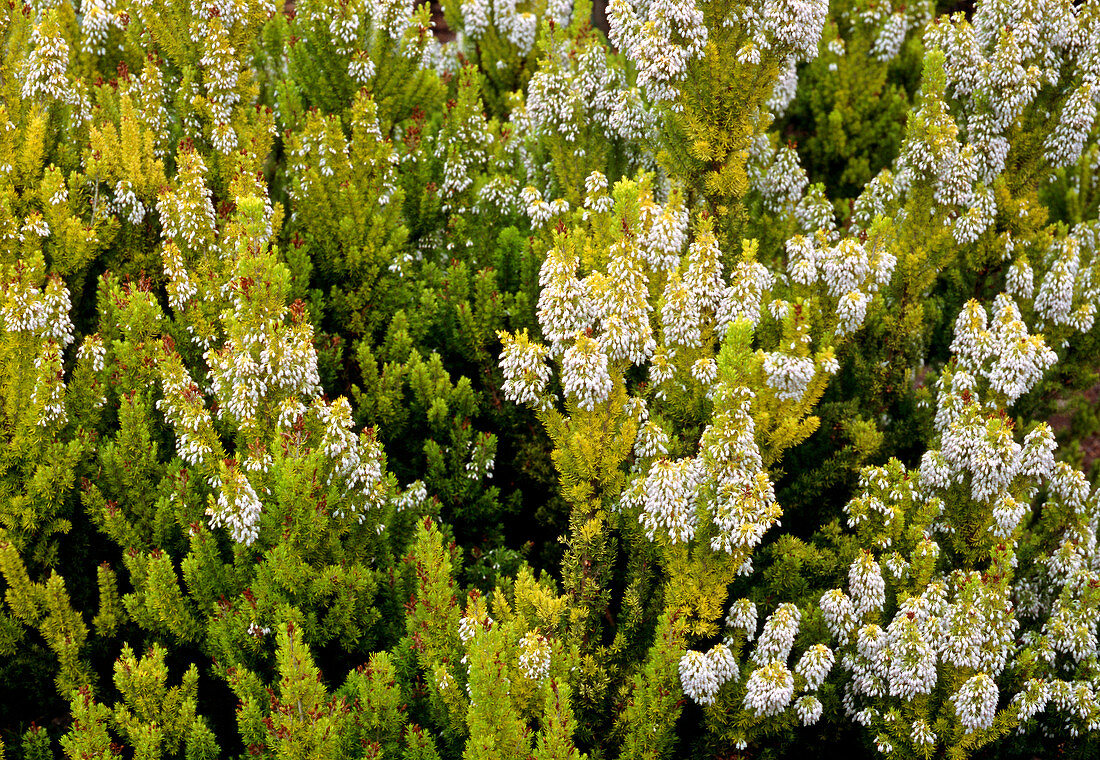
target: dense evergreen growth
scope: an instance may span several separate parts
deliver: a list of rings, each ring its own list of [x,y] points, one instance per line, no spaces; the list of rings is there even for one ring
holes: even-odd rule
[[[1100,4],[1093,0],[979,0],[963,13],[927,0],[609,0],[607,35],[592,26],[589,0],[442,0],[447,42],[416,0],[10,0],[0,3],[0,740],[6,758],[536,760],[874,755],[922,758],[1093,756],[1100,751],[1100,520],[1095,393],[1100,373]]]

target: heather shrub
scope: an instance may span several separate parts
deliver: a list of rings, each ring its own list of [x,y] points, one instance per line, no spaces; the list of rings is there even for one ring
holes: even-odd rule
[[[921,758],[1093,756],[1100,747],[1100,493],[1097,489],[1100,269],[1100,5],[1062,0],[983,0],[948,16],[937,4],[807,0],[610,0],[606,31],[593,26],[590,2],[563,0],[180,2],[175,0],[56,0],[0,5],[0,692],[0,755],[29,760],[107,758],[731,758],[881,754]]]

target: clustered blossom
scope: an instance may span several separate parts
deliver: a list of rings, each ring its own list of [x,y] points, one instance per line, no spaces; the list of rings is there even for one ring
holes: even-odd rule
[[[527,679],[536,682],[541,682],[548,676],[551,662],[551,647],[549,641],[544,637],[533,631],[524,635],[519,644],[519,669]]]
[[[697,526],[697,507],[699,483],[699,462],[694,458],[675,460],[660,459],[653,463],[644,481],[641,497],[642,507],[640,519],[651,541],[658,530],[666,532],[672,544],[689,541],[694,537]]]
[[[500,365],[504,378],[503,393],[508,400],[519,403],[536,405],[542,397],[550,377],[550,367],[545,361],[548,351],[544,346],[530,341],[526,329],[514,335],[503,332],[498,333],[503,346],[500,358]]]
[[[609,251],[607,274],[593,272],[586,277],[584,283],[589,295],[599,329],[598,340],[611,361],[623,361],[641,365],[655,352],[656,344],[650,319],[649,280],[635,246],[616,243]]]
[[[740,677],[739,668],[731,651],[723,644],[716,644],[709,652],[688,651],[681,658],[679,664],[680,681],[685,694],[700,705],[710,705],[714,703],[716,695],[723,685]]]
[[[738,320],[746,320],[755,326],[759,323],[765,298],[775,284],[775,277],[766,267],[756,261],[741,261],[731,273],[730,286],[723,292],[716,316],[719,327],[723,328]]]
[[[64,403],[65,387],[63,379],[63,359],[61,346],[55,341],[47,340],[33,362],[36,373],[36,379],[30,397],[30,404],[38,410],[37,424],[42,427],[52,424],[64,424],[68,418]]]
[[[1086,332],[1091,329],[1100,297],[1100,283],[1095,282],[1093,268],[1082,261],[1082,246],[1079,236],[1084,237],[1092,231],[1079,227],[1070,235],[1054,244],[1050,253],[1052,261],[1035,297],[1034,307],[1046,323]]]
[[[579,261],[576,253],[561,244],[548,251],[540,271],[539,279],[540,293],[538,303],[538,318],[543,334],[550,343],[550,354],[557,357],[564,351],[566,343],[576,337],[579,332],[589,327],[594,317],[594,306],[591,302],[587,289],[576,276]]]
[[[483,36],[490,26],[494,25],[504,38],[515,47],[521,57],[527,56],[534,46],[539,18],[531,12],[518,10],[519,0],[465,0],[460,4],[464,34],[475,40]],[[547,9],[547,15],[560,23],[565,23],[572,13],[572,0],[554,0]]]
[[[985,309],[975,301],[970,301],[957,318],[952,350],[959,359],[959,366],[968,371],[982,374],[988,379],[993,390],[1003,395],[1009,405],[1030,389],[1057,360],[1056,353],[1046,345],[1042,335],[1030,335],[1014,300],[1002,293],[995,299],[993,324],[987,330]]]
[[[163,397],[155,403],[175,431],[177,454],[190,465],[202,465],[213,452],[212,442],[218,440],[212,421],[203,399],[202,393],[176,355],[157,363],[163,390]]]
[[[750,599],[740,599],[731,604],[726,620],[726,625],[731,628],[745,630],[748,641],[755,637],[758,623],[756,606]]]
[[[16,76],[16,82],[22,82],[21,97],[26,100],[46,99],[68,104],[77,108],[77,118],[84,121],[90,119],[90,105],[80,81],[74,82],[68,76],[70,48],[62,31],[59,15],[56,9],[43,6],[30,36],[29,51],[22,70]]]
[[[716,413],[710,425],[704,430],[700,443],[707,481],[714,494],[713,520],[718,533],[710,541],[711,549],[737,555],[747,561],[750,552],[762,539],[765,532],[778,521],[782,511],[775,499],[774,487],[768,474],[764,468],[759,448],[755,440],[755,425],[751,413],[751,405],[754,395],[746,388],[731,389],[722,384],[716,395]]]
[[[851,594],[855,607],[855,613],[859,616],[872,612],[880,610],[885,601],[885,582],[878,564],[870,553],[863,551],[850,566],[848,578]]]
[[[823,707],[819,699],[813,696],[806,695],[798,699],[795,704],[795,709],[802,723],[807,726],[816,724],[820,718],[822,713]]]
[[[97,333],[86,336],[80,347],[77,354],[78,361],[90,361],[92,371],[98,373],[103,371],[105,367],[106,351],[102,337]]]
[[[669,101],[677,110],[678,84],[686,77],[689,63],[702,56],[709,36],[703,14],[694,1],[656,0],[643,4],[632,0],[611,0],[607,9],[610,41],[633,61],[638,69],[638,84],[653,102]]]
[[[579,335],[572,346],[566,350],[562,359],[562,386],[567,396],[574,398],[581,409],[592,411],[598,403],[606,401],[611,392],[613,384],[608,368],[609,359],[597,341],[585,335]]]
[[[763,364],[767,384],[776,391],[776,395],[779,399],[797,402],[801,401],[816,372],[816,365],[814,359],[808,356],[799,356],[778,352],[765,352]]]
[[[820,280],[831,297],[837,300],[837,335],[850,334],[859,328],[865,319],[868,306],[874,293],[889,282],[896,264],[896,258],[881,245],[865,243],[851,237],[846,237],[835,245],[819,246],[812,238],[799,236],[788,241],[787,248],[789,258],[788,269],[793,280],[806,286]]]
[[[818,689],[824,681],[835,661],[835,657],[831,649],[823,644],[815,644],[805,651],[795,668],[795,673],[803,678],[806,683],[805,689],[812,691]]]
[[[70,314],[71,304],[68,288],[59,277],[52,276],[46,280],[44,287],[34,286],[30,281],[34,272],[19,265],[16,271],[17,276],[0,287],[0,324],[6,332],[25,333],[39,339],[57,343],[63,349],[74,341],[73,325]]]
[[[186,244],[192,251],[211,239],[215,231],[215,214],[212,201],[212,192],[206,182],[206,166],[199,152],[194,150],[181,151],[177,188],[163,193],[156,204],[165,237]]]
[[[330,403],[318,399],[313,406],[313,411],[322,426],[323,432],[321,447],[328,461],[334,463],[329,478],[330,482],[335,480],[344,484],[345,503],[333,512],[336,517],[343,517],[347,514],[355,516],[361,524],[365,518],[364,510],[380,507],[386,496],[386,486],[383,474],[383,451],[372,430],[355,435],[352,431],[353,424],[350,405],[345,397],[341,397]]]
[[[967,733],[990,728],[993,724],[999,697],[999,692],[996,684],[987,673],[979,673],[965,682],[952,698],[956,714]]]
[[[488,147],[492,144],[494,137],[488,127],[485,114],[477,107],[465,107],[463,111],[464,117],[449,119],[444,167],[444,178],[440,190],[443,197],[449,201],[473,186],[473,177],[486,160]],[[443,210],[449,210],[450,204],[444,204]]]
[[[780,661],[773,661],[753,671],[746,683],[744,707],[759,716],[767,717],[777,715],[789,705],[794,695],[794,677],[790,670]]]
[[[220,347],[207,350],[203,355],[210,368],[211,386],[219,405],[219,417],[223,419],[233,418],[244,428],[254,428],[263,405],[290,397],[312,397],[321,391],[312,327],[299,311],[292,313],[293,319],[288,325],[277,318],[286,310],[280,306],[276,311],[276,317],[265,320],[258,328],[244,329],[258,310],[265,308],[260,302],[260,287],[249,278],[243,277],[234,282],[236,293],[230,319],[230,335]]]
[[[675,269],[680,264],[682,251],[688,240],[688,213],[677,193],[674,203],[660,204],[648,200],[643,200],[640,217],[641,230],[638,235],[638,241],[645,258],[652,268],[657,271]]]
[[[828,3],[821,0],[768,0],[759,4],[747,4],[733,13],[729,23],[739,23],[751,41],[737,54],[741,63],[759,63],[759,50],[773,50],[786,55],[796,62],[813,60],[817,54],[817,46],[828,15]]]
[[[636,456],[643,458],[650,458],[667,455],[669,440],[667,433],[654,421],[648,420],[640,426],[634,449]]]
[[[262,505],[247,476],[231,463],[226,474],[215,484],[219,494],[214,508],[208,508],[207,514],[213,527],[228,527],[232,540],[249,547],[259,536],[259,520],[262,510]]]
[[[605,48],[598,44],[556,37],[551,39],[538,68],[528,85],[526,104],[512,113],[512,123],[520,133],[540,137],[563,138],[568,142],[577,142],[584,134],[634,142],[649,136],[654,130],[656,117],[642,100],[638,88],[629,86],[622,68],[610,64]],[[595,191],[586,180],[587,197],[584,206],[600,213],[611,209],[612,200],[605,192],[607,186]]]
[[[766,207],[771,213],[792,216],[801,231],[806,234],[822,233],[831,238],[836,238],[834,210],[821,184],[810,185],[808,174],[800,164],[798,154],[791,145],[777,147],[766,135],[760,134],[750,144],[747,172],[750,184],[762,197]]]
[[[801,621],[801,614],[797,606],[790,603],[780,604],[766,620],[751,657],[754,662],[760,665],[773,661],[786,661],[794,644]]]
[[[584,203],[585,207],[600,213],[606,213],[610,211],[613,205],[613,200],[607,192],[608,184],[606,176],[598,171],[593,171],[585,180],[586,195]]]
[[[165,274],[168,280],[166,286],[170,306],[177,312],[181,311],[198,292],[197,288],[189,276],[181,253],[177,245],[171,240],[167,240],[162,247],[162,256]]]
[[[972,499],[992,504],[1004,497],[1005,491],[1016,477],[1028,474],[1046,476],[1052,466],[1052,434],[1048,426],[1041,426],[1026,438],[1024,446],[1016,442],[1008,425],[1000,417],[984,412],[970,394],[974,378],[961,370],[944,376],[935,425],[941,437],[940,449],[926,452],[921,464],[921,481],[927,488],[943,488],[954,482],[970,482]]]
[[[754,188],[763,196],[766,208],[773,213],[794,213],[796,208],[809,184],[808,175],[800,163],[797,152],[790,146],[784,146],[773,150],[769,144],[766,148],[762,144],[754,149],[758,152],[757,160],[750,165],[750,177]]]

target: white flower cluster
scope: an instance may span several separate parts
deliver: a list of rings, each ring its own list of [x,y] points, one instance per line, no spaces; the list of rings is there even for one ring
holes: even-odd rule
[[[1096,267],[1097,261],[1095,244],[1096,230],[1095,223],[1075,226],[1070,235],[1053,245],[1050,254],[1051,261],[1034,301],[1035,308],[1045,323],[1066,327],[1083,332],[1089,331],[1094,324],[1097,307],[1100,302],[1100,280],[1097,276]],[[1091,241],[1092,261],[1087,263],[1082,258],[1082,239]]]
[[[960,367],[969,372],[984,375],[989,381],[992,389],[1005,397],[1007,404],[1011,404],[1034,386],[1057,360],[1056,353],[1046,345],[1042,335],[1030,335],[1017,306],[1009,296],[1000,293],[995,300],[993,324],[987,329],[987,315],[985,309],[975,301],[970,301],[956,319],[955,336],[951,348],[958,358]]]
[[[980,673],[967,680],[952,698],[957,716],[967,733],[992,728],[999,698],[999,692],[996,684],[988,674]]]
[[[49,277],[41,288],[30,283],[36,272],[19,265],[16,271],[16,276],[0,286],[0,326],[7,332],[26,333],[38,339],[57,343],[62,350],[74,341],[70,295],[64,281],[55,276]]]
[[[823,683],[835,661],[835,657],[833,651],[825,645],[820,643],[812,646],[805,651],[795,668],[795,673],[805,680],[807,690],[813,691],[818,689]]]
[[[551,646],[547,638],[533,631],[526,633],[519,643],[519,653],[518,664],[521,672],[528,680],[538,683],[542,682],[549,674],[551,659]]]
[[[184,461],[191,465],[202,465],[213,452],[211,442],[218,439],[200,390],[188,373],[178,355],[170,355],[167,359],[157,362],[164,396],[156,402],[157,409],[164,413],[166,420],[175,430],[177,452]]]
[[[415,3],[410,0],[368,0],[365,4],[374,27],[378,29],[384,29],[390,38],[394,40],[401,40],[410,29],[415,29],[415,21],[413,14]]]
[[[820,599],[819,605],[830,632],[841,644],[847,644],[857,622],[854,606],[850,598],[841,589],[833,589],[824,593]]]
[[[625,53],[638,68],[638,83],[652,102],[671,102],[672,109],[677,109],[678,85],[686,76],[689,62],[702,56],[708,37],[708,32],[702,12],[693,0],[653,0],[643,3],[632,0],[611,0],[608,5],[609,39],[614,46]]]
[[[336,517],[341,518],[347,515],[355,516],[360,524],[366,517],[364,510],[380,507],[385,500],[386,486],[383,474],[383,451],[372,430],[355,435],[352,431],[353,424],[350,404],[344,396],[330,403],[318,398],[311,409],[322,426],[323,432],[321,446],[326,457],[334,465],[328,477],[330,482],[334,480],[344,485],[345,503],[333,512]]]
[[[574,398],[581,409],[592,411],[597,404],[607,400],[612,390],[613,384],[608,368],[609,359],[597,340],[582,334],[577,336],[574,344],[565,351],[561,362],[562,384],[566,396]]]
[[[623,243],[614,243],[608,253],[607,273],[593,272],[584,280],[598,325],[598,342],[612,362],[624,361],[634,364],[643,364],[653,353],[656,347],[650,316],[652,309],[649,300],[649,279],[642,260],[634,246]]]
[[[608,51],[603,45],[554,38],[531,79],[522,119],[514,111],[511,119],[521,134],[531,133],[538,137],[565,138],[567,142],[574,142],[583,134],[602,132],[608,139],[619,138],[634,143],[651,134],[656,118],[642,100],[637,88],[628,87],[623,70],[609,61]]]
[[[145,205],[140,201],[131,184],[128,180],[119,180],[113,189],[113,198],[110,202],[111,211],[133,225],[139,225],[143,220],[146,213]]]
[[[475,103],[469,106],[459,105],[465,112],[464,118],[448,118],[446,132],[444,136],[445,144],[444,178],[440,190],[442,197],[449,200],[470,188],[474,184],[473,176],[486,160],[488,147],[494,140],[493,134],[489,129],[485,115]],[[450,204],[444,204],[443,211],[450,210]]]
[[[726,645],[719,643],[706,653],[690,650],[681,657],[679,665],[680,681],[685,694],[700,705],[710,705],[714,703],[716,695],[723,685],[740,677],[740,672],[735,658]]]
[[[642,486],[640,520],[651,541],[658,530],[666,532],[671,543],[688,542],[694,537],[697,526],[697,507],[699,494],[700,464],[695,457],[677,460],[659,459],[652,464]]]
[[[180,151],[177,188],[163,193],[157,201],[157,209],[164,232],[164,236],[178,242],[183,242],[193,251],[213,237],[216,223],[211,191],[206,182],[206,166],[198,150]]]
[[[554,213],[553,206],[543,199],[540,191],[532,186],[527,186],[520,191],[520,198],[534,227],[541,228],[549,222]]]
[[[1100,100],[1100,85],[1095,82],[1084,82],[1072,93],[1065,103],[1059,116],[1059,120],[1054,129],[1047,138],[1044,145],[1048,161],[1055,167],[1069,166],[1076,162],[1082,154],[1097,117],[1097,105]]]
[[[55,340],[48,340],[43,343],[41,350],[35,358],[34,365],[36,372],[35,382],[29,399],[31,406],[38,410],[36,425],[44,427],[51,424],[64,424],[68,418],[64,403],[65,387],[63,377],[63,359],[62,348]]]
[[[873,293],[890,282],[897,259],[881,246],[874,244],[869,245],[851,237],[846,237],[835,245],[818,246],[810,237],[799,236],[787,241],[788,271],[795,282],[806,286],[818,281],[824,285],[831,298],[837,299],[837,335],[851,334],[862,325]]]
[[[937,666],[938,658],[936,644],[938,637],[936,616],[943,610],[942,584],[934,583],[929,585],[921,595],[908,598],[887,627],[882,657],[886,664],[885,672],[881,674],[888,684],[890,696],[911,700],[918,695],[932,693],[938,678]]]
[[[30,100],[41,97],[74,105],[81,105],[81,99],[68,74],[70,48],[62,32],[56,11],[50,9],[43,13],[34,27],[30,41],[30,50],[26,58],[21,78],[22,83],[21,94],[23,99]]]
[[[741,599],[732,603],[725,621],[726,625],[731,628],[744,630],[748,640],[752,640],[756,634],[758,619],[756,606],[750,599]]]
[[[508,400],[518,403],[537,405],[544,394],[550,375],[550,367],[545,361],[548,352],[545,347],[530,340],[526,329],[514,335],[502,331],[498,333],[502,346],[499,363],[504,377],[503,393]]]
[[[813,696],[807,695],[798,699],[795,704],[795,710],[803,724],[807,726],[816,724],[820,718],[822,713],[823,707],[819,699]]]
[[[938,205],[948,210],[948,216],[956,241],[962,244],[973,243],[993,222],[996,206],[993,191],[986,186],[1003,168],[1003,161],[999,167],[989,167],[990,158],[980,148],[970,143],[963,145],[958,140],[959,128],[938,92],[924,93],[920,109],[911,118],[911,127],[898,160],[893,189],[900,194],[905,192],[918,181],[930,184],[933,189],[933,196]]]
[[[942,489],[953,483],[970,482],[972,499],[994,505],[1006,495],[1006,490],[1017,477],[1048,477],[1053,467],[1053,436],[1048,426],[1042,425],[1027,436],[1023,445],[1017,443],[1008,424],[998,415],[983,412],[972,392],[973,376],[960,370],[940,377],[941,389],[937,407],[936,428],[940,435],[940,449],[926,452],[922,460],[920,471],[921,487],[927,489]]]
[[[557,245],[548,252],[540,270],[539,281],[540,290],[537,315],[543,334],[550,343],[550,356],[560,356],[565,349],[565,344],[591,325],[595,316],[595,307],[590,298],[586,287],[576,276],[579,263],[576,253],[564,245]]]
[[[614,201],[608,193],[608,181],[605,175],[598,171],[594,171],[585,178],[586,194],[584,202],[584,207],[598,213],[606,213],[611,211]]]
[[[211,141],[220,153],[227,154],[237,148],[237,136],[231,124],[233,107],[241,100],[238,90],[241,63],[230,41],[230,31],[224,19],[213,20],[209,23],[201,24],[201,32],[197,37],[202,47],[202,55],[199,62],[202,70],[203,83],[212,118]]]
[[[259,329],[246,331],[236,328],[249,323],[245,318],[257,307],[239,298],[235,308],[228,339],[220,348],[207,350],[203,355],[209,366],[212,390],[219,403],[219,418],[234,418],[243,428],[252,429],[257,423],[262,403],[278,403],[287,398],[312,397],[320,392],[320,381],[317,364],[317,356],[312,341],[312,325],[302,318],[289,325],[275,319],[266,320]]]
[[[812,356],[799,356],[781,352],[765,352],[763,364],[767,385],[775,390],[778,399],[797,402],[801,401],[816,372],[816,364]]]
[[[745,260],[738,263],[731,273],[730,284],[722,293],[716,316],[719,327],[723,329],[736,320],[745,320],[755,326],[759,323],[765,298],[775,284],[775,277],[766,267],[758,262]]]
[[[783,146],[774,151],[769,147],[749,167],[750,177],[753,181],[753,187],[763,196],[766,208],[773,213],[794,213],[809,183],[808,175],[801,165],[796,151],[790,146]]]
[[[410,483],[397,499],[395,504],[397,511],[407,511],[415,509],[428,500],[428,494],[425,484],[420,479]]]
[[[740,23],[757,46],[763,49],[775,49],[781,52],[794,55],[797,59],[808,61],[816,57],[818,44],[828,13],[828,3],[823,0],[766,0],[762,3],[745,4],[741,11]]]
[[[213,527],[225,526],[229,529],[230,535],[235,542],[250,546],[259,536],[259,520],[262,510],[262,504],[246,475],[233,464],[223,478],[217,479],[216,488],[219,492],[215,508],[208,508],[207,514]]]
[[[780,604],[766,620],[751,656],[752,660],[759,665],[774,661],[786,661],[790,654],[801,623],[801,613],[796,605],[789,603]]]
[[[762,539],[765,532],[778,521],[782,511],[775,499],[774,487],[763,465],[761,455],[755,440],[755,425],[751,413],[751,405],[754,395],[746,388],[731,389],[720,383],[716,397],[716,413],[701,437],[700,446],[708,485],[714,491],[713,520],[718,533],[710,541],[712,550],[736,554],[746,560],[752,550]]]
[[[169,304],[178,314],[198,292],[196,287],[189,276],[179,247],[169,238],[162,246],[162,257],[165,274],[168,280],[166,286]]]
[[[1068,95],[1063,108],[1055,115],[1041,114],[1053,124],[1044,142],[1046,158],[1054,168],[1073,164],[1078,158],[1095,121],[1100,94],[1097,89],[1100,68],[1095,51],[1100,43],[1100,28],[1093,15],[1077,4],[1062,2],[1048,3],[1024,0],[1017,2],[991,2],[978,5],[970,21],[957,18],[930,26],[925,42],[930,47],[940,47],[946,55],[945,73],[952,95],[963,102],[969,139],[976,148],[979,174],[987,184],[1004,169],[1008,151],[1007,134],[1030,106],[1038,106],[1037,96],[1042,88],[1060,89]]]
[[[640,458],[652,458],[667,455],[668,451],[669,438],[661,426],[654,421],[650,420],[643,423],[639,428],[634,450],[636,456]]]
[[[465,34],[474,39],[480,38],[489,27],[491,9],[492,21],[497,29],[508,42],[515,46],[520,57],[526,57],[534,47],[538,25],[538,17],[530,11],[518,11],[519,0],[469,0],[461,3]],[[558,13],[564,11],[559,4]]]
[[[467,645],[479,632],[491,630],[497,622],[487,612],[485,599],[475,590],[469,594],[466,611],[463,617],[459,620],[458,633],[461,643]]]
[[[643,200],[640,211],[640,222],[641,228],[638,234],[638,241],[645,259],[654,270],[673,270],[680,265],[682,252],[688,240],[688,213],[679,192],[675,194],[668,204],[661,204],[647,198]]]
[[[153,136],[154,146],[154,154],[159,157],[163,157],[168,149],[170,131],[167,126],[169,117],[164,103],[165,91],[162,71],[158,65],[147,59],[140,75],[134,78],[133,92],[139,117]]]
[[[520,208],[519,203],[520,199],[519,182],[514,176],[503,174],[499,174],[494,176],[478,190],[477,203],[478,210],[483,213],[491,211],[505,215],[516,213]]]
[[[92,371],[98,373],[103,371],[105,367],[106,351],[102,338],[98,333],[86,336],[79,348],[77,354],[78,361],[90,361]]]
[[[746,683],[744,706],[758,716],[767,717],[778,715],[789,705],[794,695],[794,677],[790,670],[780,661],[773,661],[753,671]]]
[[[873,555],[866,551],[861,551],[859,556],[854,560],[850,567],[848,576],[850,593],[854,604],[854,611],[857,616],[861,617],[869,613],[880,611],[885,601],[885,582],[878,563]]]

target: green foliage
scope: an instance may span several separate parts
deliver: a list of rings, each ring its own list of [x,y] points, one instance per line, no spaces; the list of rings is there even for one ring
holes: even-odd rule
[[[444,0],[441,24],[429,2],[59,2],[0,4],[0,699],[0,733],[10,756],[210,760],[219,757],[600,760],[885,753],[910,758],[1049,755],[1048,736],[1080,739],[1058,750],[1088,758],[1097,746],[1097,374],[1100,265],[1096,64],[1100,14],[1092,3],[977,3],[964,15],[936,17],[932,2],[607,2],[608,36],[594,25],[588,0]]]

